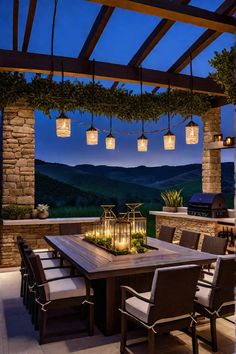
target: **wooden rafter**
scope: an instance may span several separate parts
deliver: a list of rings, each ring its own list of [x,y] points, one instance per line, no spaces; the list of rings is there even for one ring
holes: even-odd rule
[[[30,38],[32,27],[34,19],[36,9],[37,1],[38,0],[30,0],[29,8],[28,13],[26,25],[24,37],[22,48],[23,53],[24,52],[27,52]]]
[[[93,51],[103,32],[103,31],[107,24],[114,10],[114,8],[113,7],[105,6],[106,5],[102,6],[92,27],[84,44],[82,48],[78,57],[81,59],[89,59]]]
[[[88,0],[90,1],[102,4],[104,5],[122,8],[127,10],[136,11],[145,14],[153,15],[174,21],[178,21],[190,24],[208,28],[220,32],[224,32],[235,33],[236,25],[236,20],[232,17],[227,16],[218,14],[207,10],[196,7],[169,1],[163,0]]]
[[[219,37],[222,33],[210,30],[206,30],[178,59],[168,70],[168,72],[173,72],[178,73],[180,72],[189,64],[190,60],[190,51],[191,53],[192,58],[194,58],[199,54],[215,40]],[[230,15],[230,16],[234,14],[236,10],[236,5],[235,0],[226,0],[223,4],[219,6],[219,8],[215,11],[219,14],[226,15]],[[158,87],[157,87],[153,89],[153,93],[158,92],[156,91],[160,88]]]
[[[13,50],[18,50],[18,25],[19,7],[19,0],[14,0],[13,11]]]
[[[37,73],[50,74],[52,62],[52,57],[48,55],[21,52],[4,50],[0,50],[0,70],[5,71],[33,72]],[[134,83],[139,83],[140,79],[139,69],[125,65],[101,62],[96,62],[96,78],[101,79]],[[184,90],[189,89],[189,84],[190,78],[188,75],[172,73],[168,73],[160,71],[143,68],[143,83],[152,86],[157,86],[168,87],[169,81],[172,83],[172,87]],[[64,73],[66,76],[89,77],[91,78],[92,68],[92,61],[77,58],[73,58],[54,56],[54,74],[61,74],[62,63],[64,68]],[[194,91],[214,95],[224,96],[223,89],[212,80],[208,78],[194,77],[193,80],[194,85],[193,89]]]
[[[158,43],[165,35],[174,24],[176,22],[170,20],[162,19],[147,38],[140,47],[129,62],[128,65],[132,66],[136,66],[136,67],[140,65],[150,53],[153,49]],[[179,0],[179,2],[186,4],[187,4],[192,0]],[[111,88],[115,88],[120,83],[115,81]]]

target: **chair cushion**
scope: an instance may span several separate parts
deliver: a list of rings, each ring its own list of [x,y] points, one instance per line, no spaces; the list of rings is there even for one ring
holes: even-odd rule
[[[44,270],[44,272],[46,279],[46,280],[50,281],[49,280],[57,278],[70,277],[70,269],[66,268],[51,268],[53,269],[48,269]]]
[[[210,298],[212,289],[210,288],[208,288],[198,285],[199,290],[196,293],[196,299],[195,301],[200,304],[204,306],[209,307],[210,302]]]
[[[49,251],[45,252],[33,252],[37,255],[39,255],[40,259],[54,258],[53,257],[53,252]]]
[[[146,302],[141,300],[134,296],[127,299],[125,303],[125,307],[126,311],[137,318],[146,323],[148,322],[148,318],[150,306],[150,304]],[[149,300],[150,300],[151,294],[151,292],[147,292],[143,293],[140,293],[140,297],[141,296]]]
[[[51,268],[60,267],[60,259],[47,259],[49,260],[44,260],[40,261],[42,262],[42,267],[45,268]]]
[[[45,249],[33,249],[34,253],[47,252],[50,250],[47,248],[43,248]]]
[[[72,278],[66,278],[49,282],[46,285],[45,289],[47,300],[47,301],[52,300],[62,299],[69,298],[78,297],[82,297],[86,296],[86,287],[84,278],[80,277],[76,277]],[[93,292],[91,288],[91,292],[90,295],[93,295]]]

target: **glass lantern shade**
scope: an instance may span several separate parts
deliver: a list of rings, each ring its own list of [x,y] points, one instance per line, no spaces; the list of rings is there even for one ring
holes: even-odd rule
[[[116,142],[116,141],[115,137],[111,134],[107,135],[106,139],[105,143],[106,141],[106,149],[109,150],[115,150]]]
[[[126,205],[128,210],[126,215],[127,219],[131,224],[131,234],[142,234],[144,242],[146,243],[146,229],[147,221],[146,217],[143,217],[140,210],[137,209],[143,204],[141,203],[127,203]]]
[[[198,144],[199,140],[199,128],[198,124],[197,124],[191,120],[186,126],[185,128],[186,134],[186,144]]]
[[[143,133],[137,140],[137,148],[138,152],[147,152],[148,150],[148,140]]]
[[[113,238],[114,234],[114,229],[116,221],[116,216],[112,209],[116,205],[101,205],[101,206],[103,209],[103,213],[101,217],[101,228],[99,234],[95,235],[99,238],[99,237],[104,238]]]
[[[91,126],[88,130],[87,128],[86,135],[86,139],[87,145],[97,145],[98,143],[98,131],[95,127]]]
[[[164,149],[167,150],[174,150],[175,148],[176,136],[172,133],[171,132],[169,129],[168,131],[164,136]]]
[[[128,250],[128,252],[131,248],[131,224],[129,221],[122,219],[118,219],[115,224],[114,230],[113,245],[114,249],[119,251]]]
[[[60,112],[62,113],[56,118],[56,133],[57,137],[63,137],[61,138],[70,137],[71,135],[71,119],[65,116],[64,112]]]

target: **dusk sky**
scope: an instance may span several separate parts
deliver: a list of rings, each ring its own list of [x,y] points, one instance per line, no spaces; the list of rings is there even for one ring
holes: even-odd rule
[[[191,163],[200,163],[202,152],[202,126],[200,117],[193,117],[200,126],[201,135],[199,144],[191,146],[185,144],[185,128],[184,124],[172,129],[176,136],[176,151],[164,151],[163,144],[163,133],[153,134],[146,134],[149,139],[149,153],[138,153],[136,149],[136,140],[139,135],[116,135],[117,141],[117,147],[115,151],[106,151],[104,142],[106,133],[99,133],[99,146],[86,146],[85,137],[85,132],[90,122],[90,114],[68,113],[73,120],[71,137],[64,139],[57,138],[55,132],[55,119],[59,112],[53,112],[51,120],[40,112],[36,111],[36,157],[45,161],[65,163],[72,165],[88,163],[97,165],[102,164],[122,166],[133,166],[144,165],[149,166],[172,165],[181,165]],[[127,64],[133,55],[158,23],[160,18],[119,9],[115,9],[91,57],[99,61]],[[55,55],[77,57],[93,23],[100,9],[100,5],[82,0],[59,0],[56,20],[55,35]],[[176,60],[206,29],[181,23],[176,23],[154,49],[142,64],[144,68],[150,68],[166,71]],[[38,3],[28,51],[39,53],[50,54],[51,29],[54,0],[39,0]],[[220,51],[224,48],[229,49],[234,43],[234,36],[230,34],[223,34],[198,56],[193,61],[193,75],[206,77],[212,69],[207,61],[214,56],[214,51]],[[0,0],[0,49],[12,49],[12,18],[13,0]],[[232,104],[222,107],[222,132],[224,136],[233,135],[234,111]],[[20,1],[19,34],[19,45],[22,45],[23,36],[29,0]],[[121,122],[114,117],[113,122],[114,131],[141,131],[141,124]],[[223,0],[194,0],[189,4],[214,11],[219,7]],[[165,128],[168,120],[163,115],[158,123],[146,124],[145,131]],[[102,129],[108,129],[108,119],[104,117],[95,117],[95,127]],[[222,161],[233,161],[233,150],[222,151]],[[140,89],[139,85],[126,84],[125,87],[139,93]],[[176,116],[173,121],[174,125],[181,121],[182,117]],[[113,83],[109,81],[101,81],[105,86],[110,87]],[[151,86],[144,86],[145,90],[149,92],[154,88]],[[182,72],[189,74],[189,65]],[[54,78],[60,81],[60,76]]]

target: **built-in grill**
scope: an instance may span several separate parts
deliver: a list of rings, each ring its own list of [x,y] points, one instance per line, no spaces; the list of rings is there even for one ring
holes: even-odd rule
[[[225,199],[223,194],[221,193],[195,193],[191,198],[188,204],[188,209],[187,211],[189,215],[200,216],[204,217],[219,218],[227,217],[228,215],[227,207]]]

